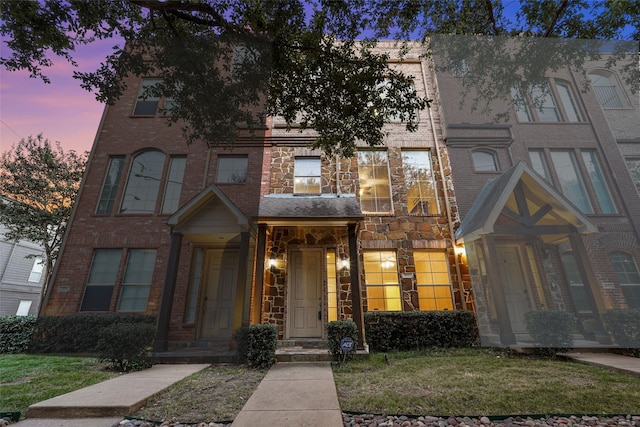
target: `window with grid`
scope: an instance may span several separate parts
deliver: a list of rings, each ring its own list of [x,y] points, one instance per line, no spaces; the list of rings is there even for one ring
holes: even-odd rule
[[[402,157],[405,180],[407,188],[407,200],[408,212],[411,214],[437,214],[440,212],[436,189],[436,185],[432,170],[431,156],[429,151],[402,150]]]
[[[172,157],[170,160],[169,169],[164,194],[161,213],[172,213],[178,210],[186,163],[186,157]]]
[[[587,194],[584,182],[580,173],[575,154],[572,150],[554,150],[550,152],[552,161],[559,183],[562,193],[584,213],[593,213],[593,209]]]
[[[365,281],[367,297],[368,311],[402,311],[402,306],[400,288],[398,278],[396,255],[395,251],[365,251],[363,255],[364,257],[364,263]]]
[[[335,249],[327,250],[327,258],[326,262],[327,270],[327,297],[328,321],[333,321],[338,320],[338,301],[337,296],[338,270],[336,266],[336,253]]]
[[[156,206],[165,164],[165,154],[159,151],[153,150],[140,153],[133,158],[120,210],[121,213],[133,214],[134,213],[154,213],[156,210]]]
[[[122,254],[122,249],[95,249],[93,255],[92,261],[81,306],[80,311],[109,311],[109,308],[114,287],[117,279],[118,270]]]
[[[619,282],[629,308],[634,309],[640,309],[640,274],[637,266],[632,256],[628,253],[620,251],[615,251],[610,254],[610,260],[615,270]]]
[[[557,79],[549,79],[549,81],[530,85],[522,84],[511,89],[511,95],[517,120],[520,122],[582,122],[583,118],[577,103],[574,92],[569,82]]]
[[[151,283],[155,264],[156,254],[156,250],[150,249],[130,249],[129,253],[121,290],[118,311],[142,312],[146,310]]]
[[[414,257],[419,305],[420,310],[453,310],[453,303],[451,291],[449,269],[447,257],[445,251],[414,250]]]
[[[134,115],[140,115],[149,116],[157,114],[160,97],[154,93],[159,86],[163,84],[163,79],[150,78],[143,79],[138,93],[138,97],[134,109]]]
[[[111,213],[114,205],[116,196],[120,182],[125,159],[124,156],[112,156],[109,161],[109,165],[105,179],[103,184],[100,198],[96,212],[99,214],[107,214]]]
[[[320,194],[321,190],[321,161],[320,157],[296,157],[294,167],[294,194]]]
[[[358,156],[359,190],[360,202],[362,211],[368,213],[392,213],[391,185],[390,184],[387,154],[385,151],[359,151]]]
[[[232,156],[219,156],[216,173],[216,183],[246,184],[247,175],[248,155],[234,155]]]

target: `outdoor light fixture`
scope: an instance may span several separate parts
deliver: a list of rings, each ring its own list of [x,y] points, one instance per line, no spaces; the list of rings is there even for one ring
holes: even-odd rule
[[[268,262],[268,266],[271,268],[275,267],[276,265],[276,257],[275,253],[272,253],[270,258]]]
[[[343,254],[342,257],[340,264],[342,270],[348,270],[350,265],[349,260],[346,255]]]

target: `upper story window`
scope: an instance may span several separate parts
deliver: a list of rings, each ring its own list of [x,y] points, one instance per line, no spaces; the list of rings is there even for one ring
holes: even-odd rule
[[[321,190],[321,161],[320,157],[295,157],[294,174],[294,194],[320,194]]]
[[[610,261],[614,268],[619,282],[629,308],[640,308],[640,274],[637,266],[632,256],[628,253],[620,251],[615,251],[610,254]]]
[[[405,180],[407,188],[407,200],[408,212],[411,214],[437,214],[440,212],[436,189],[436,185],[432,170],[432,166],[430,152],[425,150],[402,150],[402,157]]]
[[[186,164],[186,157],[172,157],[170,161],[168,174],[164,192],[163,202],[161,212],[164,213],[173,213],[178,209]]]
[[[581,122],[583,119],[573,91],[569,83],[558,79],[550,79],[550,81],[540,84],[532,85],[527,88],[518,87],[512,88],[511,93],[514,105],[516,116],[519,122]]]
[[[473,165],[476,172],[497,172],[499,169],[497,157],[495,152],[487,150],[476,150],[471,153]]]
[[[125,158],[124,156],[112,156],[110,159],[108,170],[104,181],[100,198],[96,212],[99,214],[108,214],[112,212],[113,207],[120,182]]]
[[[592,88],[601,107],[606,109],[627,108],[628,105],[616,77],[612,72],[604,70],[597,70],[595,71],[591,71],[588,75]]]
[[[153,94],[153,88],[163,84],[163,79],[153,78],[146,78],[142,80],[139,91],[133,114],[136,115],[155,115],[158,111],[160,97]]]
[[[363,212],[372,213],[392,213],[392,202],[387,153],[384,151],[358,151],[358,157],[359,189],[360,202]]]
[[[143,152],[133,157],[125,191],[121,205],[120,213],[154,213],[156,208],[156,204],[162,178],[166,155],[159,151],[152,150]]]
[[[631,176],[631,178],[635,185],[637,191],[640,195],[640,159],[627,158],[625,159],[627,167]]]
[[[246,184],[247,176],[248,155],[225,155],[218,157],[218,161],[216,173],[216,183]]]
[[[28,279],[28,282],[35,283],[40,283],[44,269],[44,264],[42,256],[36,256]]]

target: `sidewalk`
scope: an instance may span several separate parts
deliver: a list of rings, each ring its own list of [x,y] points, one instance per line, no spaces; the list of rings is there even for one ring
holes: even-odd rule
[[[341,427],[343,423],[331,366],[329,362],[292,362],[274,364],[233,422],[232,427],[277,426],[281,427],[304,426],[312,426]]]
[[[577,362],[613,370],[634,376],[640,378],[640,358],[631,357],[610,353],[583,353],[573,352],[559,354],[560,356],[565,357]]]

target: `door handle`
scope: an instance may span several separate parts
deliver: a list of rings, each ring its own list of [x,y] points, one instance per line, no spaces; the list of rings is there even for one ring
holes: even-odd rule
[[[318,320],[322,320],[322,315],[321,311],[318,311]]]

